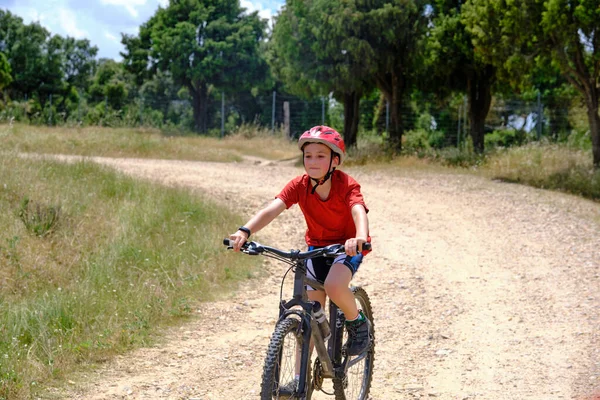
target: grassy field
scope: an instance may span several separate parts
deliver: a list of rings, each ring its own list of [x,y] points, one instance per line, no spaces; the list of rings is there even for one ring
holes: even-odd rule
[[[0,160],[0,327],[0,399],[31,398],[52,379],[59,379],[79,365],[97,362],[137,346],[148,344],[161,325],[174,323],[192,314],[196,302],[213,299],[215,293],[225,293],[234,288],[237,281],[253,276],[255,258],[236,257],[225,251],[221,243],[224,227],[239,224],[240,218],[201,197],[182,190],[160,187],[131,179],[91,163],[62,164],[55,162],[30,160],[4,154]]]
[[[13,126],[0,125],[0,151],[28,153],[62,154],[93,156],[147,158],[225,162],[240,161],[245,154],[270,159],[280,159],[298,156],[295,145],[279,139],[280,135],[272,136],[269,130],[258,130],[248,127],[242,127],[236,134],[227,136],[223,139],[212,137],[203,137],[195,135],[177,136],[166,136],[155,130],[92,127],[74,128],[33,126],[17,124]],[[260,138],[260,140],[247,140],[252,138]]]

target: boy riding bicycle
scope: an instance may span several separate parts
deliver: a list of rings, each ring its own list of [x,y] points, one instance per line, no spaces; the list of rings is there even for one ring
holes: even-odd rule
[[[342,310],[346,317],[346,325],[349,337],[346,346],[348,355],[359,355],[369,347],[371,323],[357,307],[349,283],[360,266],[363,257],[362,244],[370,241],[367,214],[368,210],[360,190],[360,185],[351,177],[345,173],[336,169],[343,162],[345,155],[345,144],[339,133],[328,126],[316,126],[305,132],[298,141],[298,147],[303,153],[303,163],[306,173],[291,180],[269,205],[257,213],[243,226],[230,236],[231,245],[235,251],[239,251],[250,235],[265,227],[285,210],[296,204],[300,206],[307,224],[305,239],[309,248],[323,247],[331,244],[344,243],[346,254],[338,257],[332,261],[324,257],[308,260],[307,265],[308,273],[324,283],[325,291],[317,291],[307,286],[309,300],[317,301],[324,307],[327,295]]]

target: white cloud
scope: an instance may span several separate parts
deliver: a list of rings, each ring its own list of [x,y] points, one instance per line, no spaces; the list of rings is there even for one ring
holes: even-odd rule
[[[105,37],[110,40],[117,43],[120,43],[119,39],[116,36],[111,33],[107,31],[105,31],[104,34]]]
[[[88,33],[84,30],[78,28],[76,22],[76,17],[74,13],[70,10],[62,7],[59,11],[59,17],[60,25],[68,35],[78,39],[84,38],[88,36]]]
[[[159,5],[163,7],[164,8],[168,7],[169,3],[169,0],[158,0]]]
[[[256,1],[245,0],[241,0],[240,5],[247,10],[248,14],[252,12],[257,11],[261,18],[265,18],[266,19],[271,20],[272,16],[273,16],[274,10],[269,9],[264,7],[263,5]]]
[[[134,18],[138,18],[139,14],[136,7],[142,6],[146,4],[146,0],[101,0],[101,4],[106,4],[124,7]]]
[[[28,8],[25,12],[26,14],[24,15],[25,19],[25,21],[34,21],[39,22],[41,25],[46,18],[46,16],[45,15],[40,13],[37,9],[33,8]]]

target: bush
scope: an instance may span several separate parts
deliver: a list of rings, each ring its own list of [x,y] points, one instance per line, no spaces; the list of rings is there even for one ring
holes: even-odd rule
[[[458,167],[464,167],[466,168],[480,165],[485,162],[485,155],[476,153],[468,150],[464,150],[454,147],[448,147],[436,151],[435,156],[442,165]]]
[[[9,121],[13,120],[15,122],[29,122],[32,114],[39,111],[39,103],[32,99],[25,101],[12,101],[8,102],[6,106],[0,113],[0,121],[4,120]]]
[[[496,130],[491,133],[485,135],[485,148],[498,147],[509,147],[522,144],[525,142],[526,136],[525,132],[521,130],[511,129],[503,129],[499,130]]]
[[[567,142],[568,147],[575,149],[584,150],[588,151],[592,149],[592,145],[591,136],[589,129],[574,129],[568,137]]]
[[[403,144],[404,151],[408,153],[418,153],[424,150],[429,150],[431,147],[429,143],[428,132],[424,129],[408,130],[404,136],[405,140]]]

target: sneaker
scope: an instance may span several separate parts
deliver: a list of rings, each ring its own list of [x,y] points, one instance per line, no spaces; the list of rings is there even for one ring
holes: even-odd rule
[[[280,386],[276,392],[279,397],[275,397],[278,398],[284,398],[292,396],[296,393],[299,381],[296,377],[281,387]]]
[[[370,344],[371,330],[371,323],[361,310],[359,313],[359,318],[353,321],[346,321],[345,323],[348,334],[348,340],[346,344],[347,354],[350,356],[354,356],[362,354],[363,352],[367,350]]]

